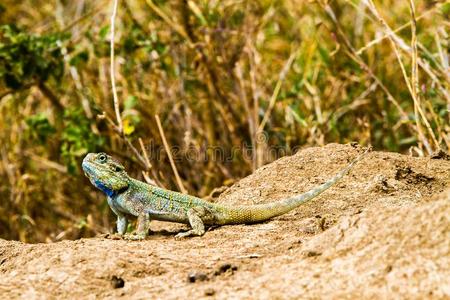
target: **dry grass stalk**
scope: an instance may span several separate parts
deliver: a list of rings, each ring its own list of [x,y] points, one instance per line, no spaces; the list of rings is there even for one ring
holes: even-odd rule
[[[406,84],[414,102],[414,107],[416,126],[419,138],[427,150],[429,154],[433,153],[433,149],[425,136],[421,127],[420,120],[423,121],[435,145],[435,149],[439,149],[439,144],[433,131],[421,106],[419,93],[418,72],[418,55],[417,51],[416,28],[415,10],[413,4],[410,0],[411,19],[410,25],[411,23],[412,39],[412,51],[411,55],[412,59],[412,69],[411,80],[409,79],[401,57],[398,45],[402,46],[404,41],[397,37],[387,23],[381,16],[377,10],[372,0],[368,0],[367,5],[372,13],[384,27],[400,66]]]
[[[265,126],[269,119],[279,94],[281,87],[286,76],[294,60],[297,56],[299,51],[299,49],[298,49],[292,53],[286,62],[281,71],[279,74],[278,79],[271,97],[269,101],[269,105],[267,109],[261,122],[258,127],[257,132],[261,132],[263,131]]]
[[[116,119],[118,126],[118,130],[121,135],[123,131],[123,124],[120,111],[119,102],[116,85],[115,72],[115,33],[115,21],[117,13],[118,0],[113,0],[113,5],[111,17],[110,22],[111,26],[110,31],[110,73],[112,90]]]
[[[161,138],[170,162],[173,172],[175,176],[177,185],[179,189],[182,193],[187,194],[187,191],[184,186],[182,182],[177,169],[172,155],[171,150],[166,139],[163,128],[162,127],[160,119],[158,115],[155,115],[156,122],[160,133]]]
[[[59,81],[47,79],[40,92],[34,83],[26,82],[18,91],[0,83],[0,132],[2,156],[0,176],[5,184],[0,186],[0,197],[6,200],[0,208],[0,231],[10,238],[32,241],[54,240],[62,231],[65,239],[92,235],[91,226],[79,226],[88,214],[105,229],[111,227],[113,220],[104,207],[104,199],[89,186],[79,170],[63,173],[26,153],[66,166],[61,147],[68,130],[81,133],[72,140],[83,143],[89,134],[95,137],[78,149],[72,150],[73,141],[66,148],[78,169],[83,151],[105,151],[124,161],[131,176],[179,190],[172,164],[153,159],[153,148],[143,149],[144,141],[152,141],[158,149],[163,146],[157,122],[150,122],[156,112],[172,126],[165,128],[163,134],[170,144],[188,152],[193,148],[207,159],[174,158],[183,185],[192,193],[204,196],[216,187],[229,184],[260,166],[280,156],[269,151],[281,148],[289,156],[296,148],[332,142],[367,141],[379,149],[425,155],[443,141],[450,147],[448,72],[445,3],[416,4],[415,18],[417,23],[415,75],[411,73],[413,53],[409,32],[403,30],[411,24],[409,1],[376,2],[378,12],[394,30],[387,30],[367,8],[364,1],[334,1],[327,6],[289,0],[278,1],[275,5],[256,1],[137,1],[117,2],[115,30],[115,64],[115,72],[110,71],[111,37],[107,35],[111,14],[105,7],[111,7],[111,0],[94,1],[60,1],[38,5],[31,11],[26,1],[12,1],[1,15],[5,23],[17,24],[27,34],[38,36],[59,29],[73,35],[67,40],[61,39],[60,51],[65,48],[64,58],[65,72]],[[57,130],[42,145],[33,137],[41,128],[27,124],[30,119],[37,119]],[[214,160],[208,146],[219,147],[232,155],[230,161]],[[295,49],[291,45],[299,45],[298,53],[281,83],[280,74]],[[115,75],[118,100],[114,106],[110,88],[111,74]],[[100,118],[91,120],[86,112],[84,98],[94,115],[106,111]],[[117,107],[124,127],[133,129],[125,135],[117,120]],[[423,131],[419,137],[414,112]],[[265,135],[258,134],[258,126],[262,124]],[[47,182],[56,183],[49,190]],[[190,134],[184,143],[185,130]],[[104,141],[93,147],[93,141]],[[418,146],[428,141],[429,147]]]

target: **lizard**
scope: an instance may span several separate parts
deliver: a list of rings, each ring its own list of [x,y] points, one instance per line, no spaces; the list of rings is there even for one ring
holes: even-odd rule
[[[191,229],[185,232],[178,233],[174,238],[181,238],[191,236],[202,236],[205,232],[205,225],[220,225],[258,223],[285,214],[317,196],[335,184],[351,170],[370,150],[369,147],[364,153],[360,155],[333,177],[324,183],[315,187],[304,193],[266,204],[246,205],[233,206],[222,204],[213,203],[197,197],[168,190],[148,184],[130,177],[121,163],[106,153],[88,153],[82,161],[82,169],[93,185],[106,194],[108,203],[111,209],[117,216],[117,231],[119,236],[138,240],[145,239],[148,233],[149,220],[157,220],[189,224]],[[137,230],[132,234],[125,234],[130,216],[137,216]]]

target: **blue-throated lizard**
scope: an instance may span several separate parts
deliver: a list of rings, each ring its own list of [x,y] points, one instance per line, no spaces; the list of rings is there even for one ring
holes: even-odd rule
[[[151,219],[189,224],[193,228],[188,231],[177,234],[177,238],[195,235],[200,236],[205,233],[205,225],[218,225],[252,223],[261,222],[286,213],[317,196],[332,186],[350,171],[357,162],[361,160],[369,150],[368,149],[332,178],[324,183],[302,194],[265,204],[233,206],[212,203],[197,197],[163,189],[137,180],[130,177],[119,162],[105,153],[88,153],[82,163],[82,168],[92,184],[106,194],[108,203],[112,210],[117,216],[117,230],[120,235],[124,235],[127,229],[128,220],[129,216],[136,216],[138,220],[137,231],[135,235],[128,235],[130,239],[144,239],[148,232],[148,224]]]

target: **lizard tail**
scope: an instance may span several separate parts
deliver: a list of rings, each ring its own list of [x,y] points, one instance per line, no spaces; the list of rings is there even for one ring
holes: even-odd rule
[[[326,182],[305,193],[281,200],[270,203],[264,204],[246,206],[226,207],[223,212],[223,217],[218,220],[220,224],[231,224],[254,223],[264,221],[274,217],[282,215],[294,209],[304,203],[314,198],[332,186],[349,173],[356,163],[363,159],[367,153],[371,150],[370,146],[366,151],[351,162],[348,166],[343,169],[332,178]]]

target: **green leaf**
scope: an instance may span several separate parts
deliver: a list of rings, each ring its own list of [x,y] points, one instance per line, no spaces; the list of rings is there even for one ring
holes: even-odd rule
[[[125,110],[133,109],[137,104],[138,102],[138,100],[136,96],[129,96],[124,102],[124,106]]]
[[[108,34],[110,30],[109,31],[110,26],[108,25],[103,26],[100,30],[99,33],[100,38],[104,40],[105,38],[106,40],[106,35]]]
[[[70,59],[69,64],[73,66],[77,66],[83,63],[87,63],[89,59],[89,53],[85,50],[80,52],[75,55]]]
[[[39,114],[33,115],[24,120],[28,126],[28,131],[32,137],[33,137],[39,141],[43,144],[47,141],[47,138],[51,135],[56,132],[56,130],[50,123],[48,119],[44,114],[40,113]]]
[[[78,169],[79,171],[79,161],[87,152],[97,152],[104,143],[104,139],[91,131],[90,122],[81,109],[77,108],[76,109],[70,108],[65,111],[64,116],[64,127],[62,132],[60,153],[63,161],[71,174],[75,174]]]
[[[306,121],[302,118],[300,116],[292,107],[288,107],[290,108],[290,111],[295,120],[302,126],[304,127],[308,127],[308,125]]]

